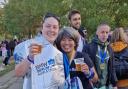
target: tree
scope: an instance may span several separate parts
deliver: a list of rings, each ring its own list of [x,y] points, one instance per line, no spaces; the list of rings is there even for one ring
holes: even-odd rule
[[[59,0],[51,0],[53,1],[47,0],[10,0],[8,4],[6,5],[4,9],[5,9],[5,22],[6,30],[8,31],[12,34],[18,34],[20,36],[25,35],[29,35],[30,38],[30,35],[35,33],[36,32],[36,28],[39,27],[42,19],[42,15],[44,15],[44,13],[49,12],[53,12],[62,16],[63,17],[64,12],[65,14],[66,8],[62,10],[62,9],[59,8],[67,7],[65,3],[63,1]]]
[[[4,22],[5,20],[4,26],[5,24],[5,29],[12,34],[16,34],[22,37],[25,35],[29,35],[29,38],[31,34],[35,34],[37,28],[40,27],[41,19],[42,21],[42,16],[47,12],[52,12],[60,16],[61,18],[61,22],[62,26],[64,25],[68,25],[67,17],[68,11],[72,9],[76,9],[80,10],[82,17],[82,23],[88,30],[89,34],[90,34],[94,33],[97,26],[100,22],[105,21],[109,23],[112,27],[113,28],[119,26],[128,26],[128,1],[126,0],[9,0],[9,3],[5,5],[4,10],[5,8],[4,17],[5,15]]]

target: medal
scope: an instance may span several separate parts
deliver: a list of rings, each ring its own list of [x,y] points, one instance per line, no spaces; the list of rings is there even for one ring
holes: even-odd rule
[[[104,70],[106,65],[105,64],[105,59],[107,55],[107,47],[105,47],[105,49],[102,53],[102,51],[98,45],[99,58],[101,59],[100,62],[101,60],[100,65],[100,69],[103,70]]]
[[[102,70],[105,69],[105,63],[101,63],[100,66],[101,71]]]

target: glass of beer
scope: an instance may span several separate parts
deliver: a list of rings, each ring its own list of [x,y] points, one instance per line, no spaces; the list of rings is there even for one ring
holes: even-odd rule
[[[42,48],[42,44],[37,41],[34,39],[32,39],[31,42],[30,46],[31,48],[32,53],[35,55],[41,53]]]
[[[84,58],[76,58],[78,59],[74,59],[76,68],[76,71],[82,71],[81,67],[84,62]]]
[[[35,50],[37,53],[41,53],[42,47],[42,45],[38,44],[33,45],[36,46]]]

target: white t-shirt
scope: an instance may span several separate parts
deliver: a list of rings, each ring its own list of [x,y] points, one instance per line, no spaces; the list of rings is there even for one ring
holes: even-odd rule
[[[84,42],[82,41],[84,41],[82,37],[80,36],[77,49],[78,52],[82,52],[84,44]]]

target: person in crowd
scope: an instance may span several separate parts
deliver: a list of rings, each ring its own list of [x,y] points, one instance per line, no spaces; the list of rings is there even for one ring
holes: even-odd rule
[[[9,60],[11,55],[10,54],[10,50],[9,43],[7,39],[6,38],[3,42],[6,44],[7,54],[6,63],[9,64]]]
[[[73,86],[77,88],[72,88],[71,86],[71,89],[93,89],[92,84],[91,86],[91,81],[96,81],[98,77],[96,76],[98,75],[94,75],[94,72],[96,72],[94,68],[94,66],[91,60],[87,54],[85,52],[85,54],[81,52],[77,52],[77,50],[76,50],[78,45],[79,37],[79,36],[78,32],[71,27],[64,27],[60,32],[56,40],[56,45],[59,50],[63,53],[63,59],[65,72],[65,76],[66,80],[70,75],[70,80],[73,81],[77,76],[80,79],[82,84],[83,88],[78,88],[75,86]],[[81,62],[80,66],[80,70],[79,67],[77,70],[77,65],[76,65],[77,63],[76,62],[77,60]],[[82,60],[83,58],[83,62]],[[77,82],[76,80],[75,82]]]
[[[3,44],[3,40],[0,45],[0,71],[4,70],[5,69],[5,65],[4,61],[6,57],[7,52],[5,44]]]
[[[0,58],[2,56],[2,52],[1,49],[2,45],[0,41]]]
[[[114,32],[112,31],[110,31],[108,36],[108,40],[106,41],[110,42],[112,33]]]
[[[7,57],[7,53],[6,44],[4,42],[1,47],[2,53],[2,60],[4,65],[5,65],[9,64],[6,62],[8,61]]]
[[[14,49],[17,44],[17,39],[13,39],[15,40],[11,40],[9,43],[10,51],[11,57],[13,55]]]
[[[120,28],[117,28],[114,30],[112,35],[111,36],[111,46],[114,52],[115,62],[116,73],[118,81],[117,80],[117,85],[118,89],[128,89],[128,43],[127,39],[128,39],[125,33],[123,28],[119,27]]]
[[[108,41],[108,37],[110,29],[110,26],[106,23],[100,23],[102,24],[98,25],[96,33],[96,35],[92,40],[92,42],[85,46],[83,50],[83,52],[87,52],[89,55],[91,59],[94,64],[98,77],[98,81],[93,83],[94,87],[94,89],[112,89],[108,86],[111,84],[112,84],[114,89],[117,89],[116,84],[117,79],[116,77],[115,70],[113,66],[114,66],[114,60],[113,53]]]
[[[125,32],[127,36],[128,39],[128,27],[127,29],[126,27]]]
[[[54,14],[50,13],[47,13],[44,17],[42,23],[42,25],[41,34],[38,34],[35,38],[28,40],[25,41],[19,44],[15,47],[14,54],[15,61],[16,65],[15,68],[15,72],[16,76],[20,77],[25,76],[24,80],[23,89],[59,89],[63,89],[64,80],[65,82],[64,73],[63,60],[62,53],[53,46],[53,44],[58,34],[59,30],[60,22],[59,17]],[[39,43],[41,44],[38,44]]]
[[[72,27],[76,30],[77,30],[80,36],[79,40],[79,44],[77,50],[78,51],[82,52],[82,50],[85,44],[86,46],[87,42],[87,32],[86,28],[81,25],[81,15],[79,11],[77,10],[71,10],[69,13],[68,17],[70,26]]]

